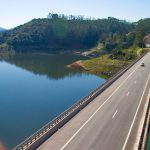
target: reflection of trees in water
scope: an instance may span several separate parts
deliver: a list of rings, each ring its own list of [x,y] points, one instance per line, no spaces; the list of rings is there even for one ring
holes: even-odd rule
[[[4,51],[0,50],[0,60],[5,60],[12,59],[14,57],[15,53],[12,49],[11,51],[6,50]]]
[[[63,54],[48,54],[30,53],[16,53],[13,58],[9,59],[4,59],[8,62],[15,65],[32,72],[35,74],[42,75],[46,75],[50,78],[58,79],[63,78],[66,76],[72,76],[75,74],[80,76],[82,73],[80,71],[73,69],[68,68],[65,66],[71,63],[80,59],[86,59],[83,57],[73,55]]]

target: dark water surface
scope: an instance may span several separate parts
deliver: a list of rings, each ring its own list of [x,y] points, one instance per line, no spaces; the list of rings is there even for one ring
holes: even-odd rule
[[[79,71],[67,68],[66,65],[80,59],[85,59],[84,57],[72,55],[56,54],[28,54],[23,54],[19,53],[21,54],[16,54],[12,57],[8,59],[0,60],[0,142],[2,141],[8,149],[10,149],[17,145],[26,138],[32,134],[48,122],[86,95],[92,90],[94,90],[96,87],[105,82],[106,80],[91,74],[79,72]]]

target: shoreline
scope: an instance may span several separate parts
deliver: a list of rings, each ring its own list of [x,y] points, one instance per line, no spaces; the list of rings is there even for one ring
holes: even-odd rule
[[[93,57],[89,58],[87,56],[87,60],[81,60],[74,62],[73,63],[66,66],[74,69],[78,69],[83,71],[87,71],[88,72],[96,75],[107,79],[111,78],[113,76],[119,71],[130,64],[137,59],[144,53],[148,52],[149,50],[148,48],[144,49],[144,52],[143,49],[138,48],[137,50],[136,57],[132,58],[128,58],[124,59],[123,57],[119,58],[113,58],[111,55],[111,53],[104,54],[97,57]]]
[[[93,58],[85,60],[81,60],[74,62],[71,64],[70,64],[66,66],[73,69],[77,69],[79,70],[88,72],[104,78],[107,79],[111,78],[113,76],[119,71],[123,68],[130,64],[132,62],[127,61],[126,63],[126,61],[116,60],[111,60],[110,62],[110,58],[109,60],[108,55],[104,55],[104,56]]]
[[[81,60],[74,62],[71,64],[67,65],[67,67],[75,69],[78,69],[84,71],[88,71],[83,64]]]

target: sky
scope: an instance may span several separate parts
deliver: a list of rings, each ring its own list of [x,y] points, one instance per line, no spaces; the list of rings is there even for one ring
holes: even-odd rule
[[[0,27],[2,27],[8,29],[15,27],[21,24],[23,24],[35,18],[43,18],[47,17],[48,13],[54,12],[55,13],[63,14],[68,15],[82,15],[86,17],[101,18],[113,17],[129,21],[137,21],[140,19],[144,18],[148,18],[150,17],[149,10],[150,4],[150,0],[0,0]]]

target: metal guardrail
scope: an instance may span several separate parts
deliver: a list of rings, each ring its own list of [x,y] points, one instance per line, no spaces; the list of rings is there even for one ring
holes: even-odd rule
[[[52,135],[60,128],[65,124],[72,118],[82,109],[86,106],[100,94],[115,81],[121,76],[137,62],[145,55],[148,53],[146,53],[144,54],[133,62],[134,63],[130,64],[126,67],[120,71],[113,77],[103,84],[97,88],[88,95],[76,103],[72,106],[57,117],[53,119],[50,123],[47,124],[35,133],[20,144],[16,147],[12,149],[15,150],[34,150],[50,137]]]

